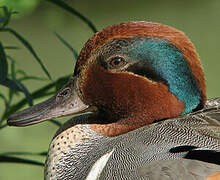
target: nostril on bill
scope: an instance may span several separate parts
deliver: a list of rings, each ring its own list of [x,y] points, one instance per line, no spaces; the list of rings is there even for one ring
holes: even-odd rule
[[[68,86],[66,89],[65,87],[62,91],[57,94],[56,99],[57,101],[64,100],[69,97],[71,93],[71,90]]]

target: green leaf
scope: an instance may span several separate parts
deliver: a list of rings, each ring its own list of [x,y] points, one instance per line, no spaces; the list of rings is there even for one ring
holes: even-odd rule
[[[52,119],[48,121],[54,124],[59,127],[63,124],[55,120]]]
[[[56,32],[55,33],[55,34],[60,41],[69,49],[70,49],[70,50],[73,54],[73,55],[77,61],[78,55],[78,54],[76,50],[72,48],[72,46],[66,41]]]
[[[2,9],[2,12],[0,12],[0,17],[1,15],[0,20],[0,24],[2,24],[1,27],[2,29],[9,24],[10,20],[11,20],[11,16],[14,14],[15,14],[19,13],[8,9],[7,6],[2,6],[1,5],[0,10]]]
[[[6,124],[2,125],[1,124],[0,129],[6,128],[4,127],[8,127],[8,125]],[[1,119],[1,121],[2,121],[2,120]]]
[[[55,84],[56,86],[56,91],[57,91],[64,87],[64,85],[66,85],[70,77],[71,76],[67,77],[62,77],[58,79],[55,83],[57,84]]]
[[[28,76],[25,71],[21,70],[17,70],[16,73],[16,78],[18,73],[19,74],[23,76],[17,79],[21,80],[19,81],[30,80],[38,80],[43,81],[47,80],[47,79],[34,76]]]
[[[4,51],[1,41],[0,43],[0,82],[4,81],[7,77],[8,73],[8,65],[5,52]]]
[[[46,80],[46,79],[38,77],[32,76],[26,76],[18,79],[21,81],[28,80],[38,80],[42,81]]]
[[[15,155],[32,155],[37,156],[35,155],[40,156],[47,156],[47,151],[43,151],[43,152],[36,153],[32,152],[8,152],[0,153],[0,156],[4,156]]]
[[[1,93],[0,92],[0,97],[4,102],[5,105],[8,106],[8,101],[6,97]]]
[[[21,49],[19,47],[15,46],[4,46],[4,49],[14,50]]]
[[[15,157],[6,156],[2,155],[1,157],[0,155],[0,162],[11,163],[21,163],[35,165],[44,166],[44,163],[38,161],[21,158]]]
[[[32,96],[31,95],[27,89],[20,80],[15,79],[11,80],[7,78],[8,79],[6,79],[2,82],[0,84],[5,86],[14,91],[19,91],[24,93],[26,97],[26,99],[31,107],[33,104]]]
[[[47,80],[47,79],[34,76],[28,76],[25,71],[21,70],[17,70],[15,73],[17,77],[17,74],[19,74],[23,76],[17,79],[21,80],[19,81],[30,80],[38,80],[42,81]]]
[[[40,65],[44,72],[45,72],[49,79],[51,79],[51,77],[45,66],[43,64],[41,60],[38,56],[29,42],[22,37],[22,36],[12,29],[8,28],[6,28],[1,31],[4,31],[9,32],[15,36],[30,52],[34,57]]]
[[[26,72],[22,70],[18,70],[17,69],[16,74],[20,74],[25,77],[26,76],[27,76]]]
[[[22,91],[20,88],[13,80],[6,78],[4,81],[0,82],[1,85],[5,86],[14,91]]]
[[[5,96],[1,93],[0,94],[0,100],[1,98],[4,102],[5,106],[5,110],[7,111],[9,107],[9,102]],[[1,123],[1,119],[0,121]]]
[[[64,9],[74,15],[78,17],[79,18],[88,25],[91,30],[95,33],[97,32],[97,30],[95,26],[91,21],[76,10],[74,9],[64,2],[60,0],[45,0],[56,5]]]
[[[11,63],[11,68],[12,78],[13,80],[19,88],[21,92],[23,92],[25,95],[30,106],[34,105],[33,104],[33,100],[31,95],[28,90],[25,86],[20,80],[16,79],[15,69],[13,60]]]
[[[10,104],[16,92],[10,89],[9,90],[8,94],[9,100],[9,104]]]
[[[2,99],[3,100],[5,105],[3,116],[7,111],[8,111],[9,107],[9,103],[10,103],[6,97],[1,93],[0,94],[0,99]],[[0,125],[1,125],[1,124],[3,120],[2,115],[2,117],[0,119]],[[1,126],[0,126],[0,128],[0,129],[6,127],[3,125]],[[1,109],[3,109],[2,107]]]
[[[29,105],[32,106],[33,104],[33,100],[31,95],[28,90],[25,86],[21,81],[17,79],[13,79],[13,81],[17,84],[21,91],[25,94],[26,98],[26,100],[27,100]]]
[[[7,55],[6,57],[13,63],[15,64],[16,62],[11,56]]]
[[[0,8],[2,10],[0,20],[1,20],[0,23],[1,25],[2,23],[1,28],[4,28],[7,24],[8,26],[9,21],[10,23],[11,11],[10,12],[6,6],[3,6],[1,7]]]

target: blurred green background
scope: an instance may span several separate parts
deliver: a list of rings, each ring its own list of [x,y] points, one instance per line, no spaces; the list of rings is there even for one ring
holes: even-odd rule
[[[99,30],[109,25],[125,21],[134,21],[141,20],[158,22],[172,26],[185,32],[195,45],[201,59],[205,72],[207,84],[207,93],[209,98],[220,96],[219,70],[220,52],[219,54],[220,30],[220,0],[214,0],[210,1],[204,0],[187,0],[183,1],[171,0],[163,1],[165,0],[120,0],[109,0],[70,0],[66,2],[91,20]],[[73,46],[79,52],[85,42],[93,33],[82,21],[61,9],[41,0],[0,0],[0,6],[6,5],[19,12],[12,21],[10,26],[25,37],[33,46],[52,76],[54,80],[62,76],[70,74],[73,70],[75,61],[70,51],[55,37],[54,32],[57,32]],[[15,151],[22,151],[39,152],[47,150],[50,142],[57,128],[54,124],[46,122],[44,123],[24,128],[8,127],[0,131],[0,152]],[[33,56],[12,36],[6,33],[0,33],[0,41],[6,45],[18,45],[22,49],[8,51],[9,54],[16,59],[17,67],[23,69],[30,75],[47,78],[40,67],[33,58]],[[28,179],[43,179],[43,167],[19,164],[7,163],[0,163],[0,180],[19,179],[25,180]],[[47,82],[41,81],[26,81],[25,85],[29,88],[31,92],[48,83],[49,79]],[[8,90],[0,85],[0,93],[6,93]],[[45,161],[44,157],[34,157],[34,159]],[[25,96],[22,95],[16,99],[18,101]],[[4,105],[0,99],[0,108]],[[64,122],[65,118],[58,121]],[[1,114],[3,108],[0,109]]]

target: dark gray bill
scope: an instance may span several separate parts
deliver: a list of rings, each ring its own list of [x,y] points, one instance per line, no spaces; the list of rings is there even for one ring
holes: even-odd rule
[[[90,106],[85,104],[81,99],[78,94],[75,79],[71,79],[66,87],[61,90],[57,95],[43,102],[33,106],[20,112],[14,114],[9,117],[7,123],[11,126],[26,126],[34,124],[50,119],[69,115],[73,114],[77,114],[90,111]]]

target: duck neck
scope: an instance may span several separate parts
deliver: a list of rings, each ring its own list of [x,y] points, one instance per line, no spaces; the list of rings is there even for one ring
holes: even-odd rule
[[[91,124],[89,125],[91,129],[97,133],[102,135],[105,136],[110,137],[114,137],[119,135],[124,134],[133,130],[134,130],[151,123],[137,122],[139,123],[137,123],[133,121],[134,119],[130,118],[123,118],[119,120],[116,122],[114,122],[106,124]]]
[[[90,124],[90,128],[94,131],[106,137],[112,137],[127,133],[128,132],[139,128],[153,123],[160,120],[171,118],[179,116],[182,112],[184,108],[184,106],[182,102],[177,99],[174,95],[167,93],[167,98],[160,98],[160,100],[156,101],[149,99],[145,102],[150,102],[148,103],[143,103],[146,101],[142,99],[139,99],[139,103],[135,103],[132,105],[128,107],[128,110],[123,112],[121,117],[119,113],[116,113],[116,111],[106,112],[104,113],[100,112],[99,114],[97,123]]]
[[[97,133],[103,135],[101,136],[110,137],[114,137],[134,130],[139,128],[153,123],[156,121],[164,119],[163,115],[157,114],[157,113],[155,114],[159,116],[156,116],[153,114],[149,116],[144,112],[140,112],[138,113],[134,113],[127,117],[123,117],[116,120],[116,119],[109,118],[112,116],[101,116],[100,115],[98,123],[95,123],[89,124],[90,128]],[[105,122],[106,123],[101,123],[101,122]],[[100,119],[100,117],[102,117],[102,119]]]

